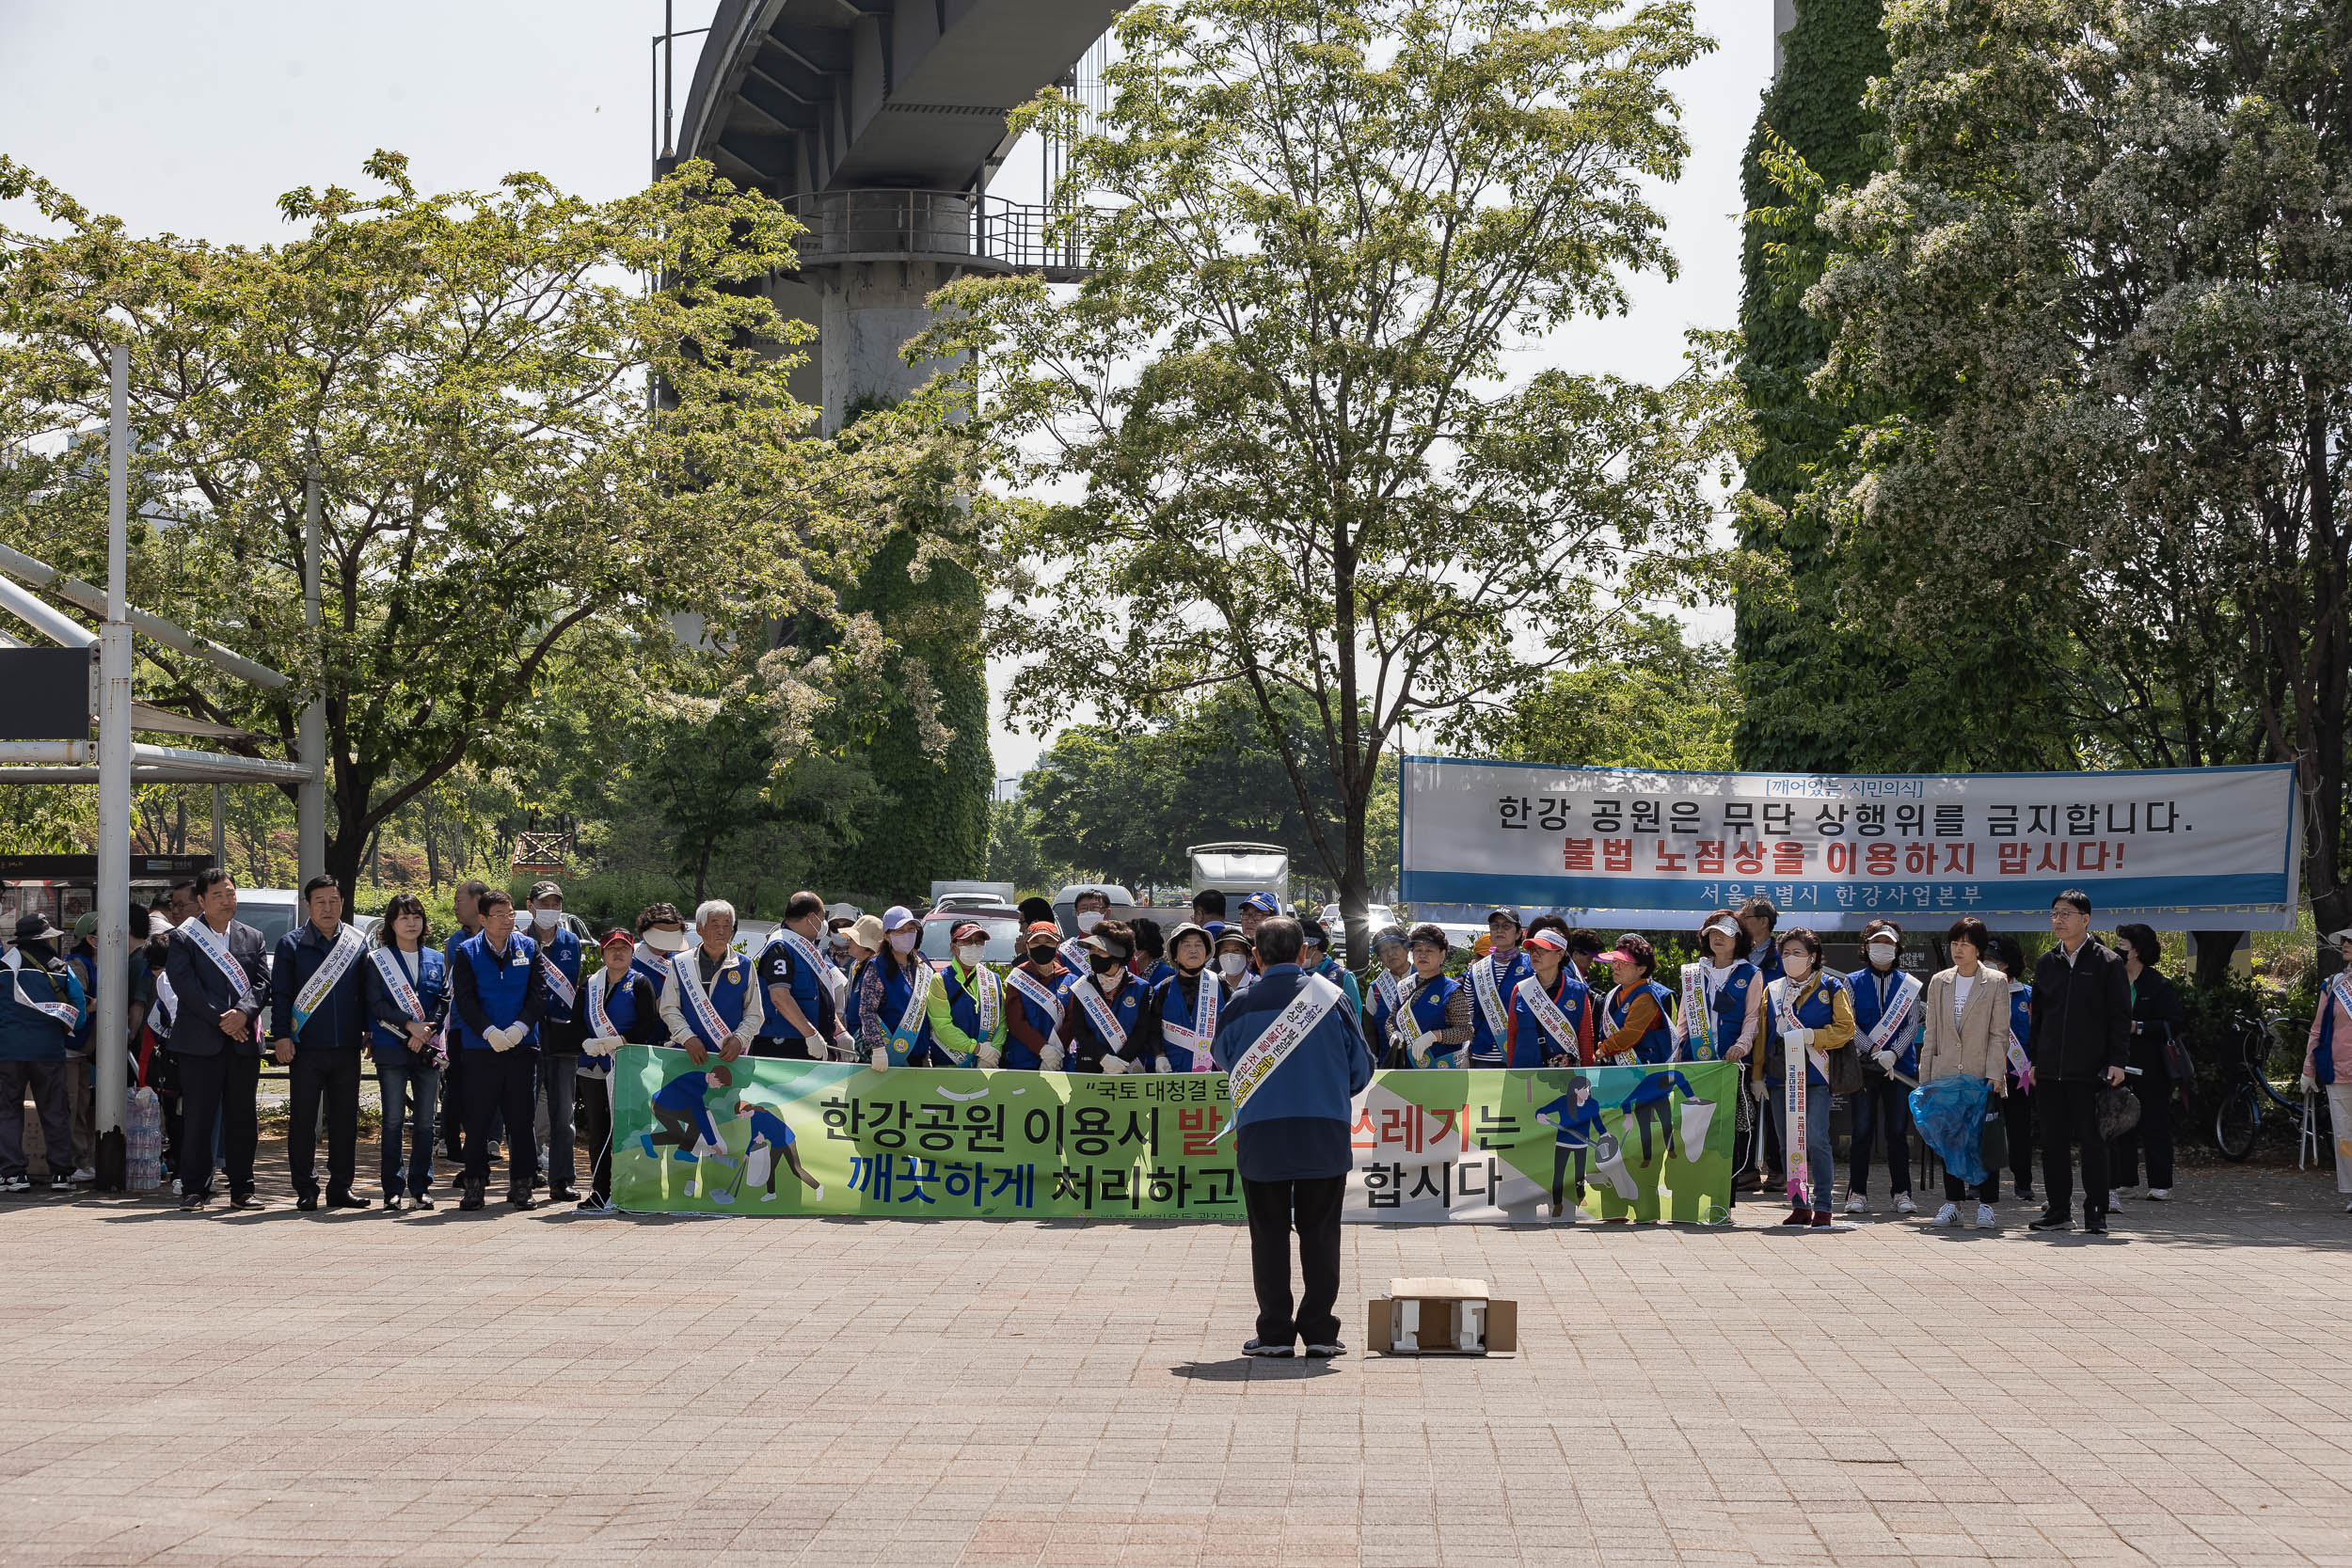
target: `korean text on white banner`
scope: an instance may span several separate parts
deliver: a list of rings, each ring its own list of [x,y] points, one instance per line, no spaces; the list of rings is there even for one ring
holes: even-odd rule
[[[2099,772],[1920,775],[1717,774],[1576,768],[1409,756],[1402,770],[1402,898],[1410,903],[1554,909],[1591,925],[1662,927],[1692,924],[1758,895],[1773,901],[1786,923],[1851,930],[1876,917],[1976,915],[1995,928],[2038,928],[2058,892],[2078,887],[2090,895],[2101,927],[2136,919],[2164,929],[2282,929],[2294,927],[2299,895],[2299,808],[2291,764]]]

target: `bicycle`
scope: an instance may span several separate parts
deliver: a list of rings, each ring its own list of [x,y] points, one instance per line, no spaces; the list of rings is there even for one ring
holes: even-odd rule
[[[2240,1014],[2233,1016],[2237,1054],[2233,1080],[2220,1090],[2214,1126],[2216,1148],[2228,1160],[2241,1163],[2249,1158],[2258,1140],[2265,1106],[2296,1118],[2298,1128],[2298,1169],[2317,1161],[2320,1151],[2333,1147],[2325,1100],[2311,1095],[2293,1101],[2276,1088],[2268,1077],[2269,1058],[2281,1026],[2290,1022],[2276,1014],[2258,1020]]]

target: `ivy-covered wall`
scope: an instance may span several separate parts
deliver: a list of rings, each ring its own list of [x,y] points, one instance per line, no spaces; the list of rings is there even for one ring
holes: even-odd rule
[[[1743,704],[1733,750],[1741,768],[1836,771],[1874,765],[1871,729],[1892,672],[1834,633],[1827,529],[1792,510],[1815,466],[1832,451],[1848,421],[1844,408],[1820,404],[1804,387],[1826,355],[1825,332],[1776,281],[1765,261],[1768,240],[1825,250],[1823,236],[1774,233],[1751,215],[1744,229],[1741,321],[1746,353],[1737,370],[1749,394],[1762,443],[1745,471],[1748,489],[1777,512],[1767,521],[1751,515],[1743,544],[1785,558],[1793,592],[1793,607],[1745,594],[1736,607],[1734,648]],[[1766,98],[1743,165],[1743,194],[1749,213],[1786,204],[1759,160],[1770,132],[1789,144],[1830,188],[1867,183],[1882,156],[1879,126],[1860,100],[1869,78],[1886,73],[1890,60],[1880,26],[1882,0],[1799,0],[1795,24],[1784,37],[1785,68]]]

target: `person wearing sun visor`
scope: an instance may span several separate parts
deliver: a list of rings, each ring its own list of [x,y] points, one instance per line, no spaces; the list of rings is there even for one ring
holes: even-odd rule
[[[1150,990],[1126,968],[1134,951],[1132,930],[1121,921],[1104,919],[1080,942],[1089,972],[1066,977],[1061,985],[1062,1013],[1058,1035],[1065,1048],[1064,1071],[1123,1074],[1136,1061],[1139,1028],[1150,1006]]]
[[[1060,989],[1069,973],[1061,964],[1057,951],[1061,935],[1048,907],[1044,915],[1028,923],[1023,936],[1023,960],[1007,973],[1006,1040],[1002,1047],[1004,1067],[1028,1070],[1059,1070],[1063,1055],[1058,1031],[1064,1006]]]
[[[1166,949],[1173,972],[1152,987],[1147,1017],[1136,1035],[1137,1059],[1158,1072],[1206,1072],[1214,1069],[1211,1049],[1231,990],[1221,976],[1209,969],[1213,938],[1202,927],[1189,923],[1178,926],[1168,939]]]
[[[1000,1066],[1008,1029],[1003,981],[984,963],[987,929],[975,921],[957,922],[950,933],[953,956],[949,964],[938,972],[938,983],[931,987],[926,1008],[934,1054],[945,1058],[946,1065],[993,1069]]]

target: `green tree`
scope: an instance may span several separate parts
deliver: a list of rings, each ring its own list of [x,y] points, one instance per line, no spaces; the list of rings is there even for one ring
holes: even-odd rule
[[[834,608],[826,583],[851,578],[868,547],[866,471],[876,453],[844,463],[830,444],[798,438],[811,415],[787,389],[803,328],[745,284],[793,262],[795,227],[779,206],[693,164],[644,193],[599,205],[562,195],[537,175],[516,174],[489,193],[420,195],[398,154],[378,153],[365,166],[376,194],[297,189],[280,204],[299,231],[283,245],[250,249],[135,236],[2,159],[0,198],[31,197],[46,230],[0,233],[0,447],[34,442],[0,482],[0,528],[24,547],[90,578],[101,574],[103,467],[38,444],[40,434],[104,417],[109,345],[130,344],[135,508],[167,523],[139,529],[133,545],[133,595],[297,676],[287,691],[255,694],[142,643],[139,695],[159,705],[256,730],[289,750],[309,687],[323,691],[329,744],[326,867],[350,891],[373,833],[472,756],[516,741],[532,689],[568,642],[598,629],[665,640],[670,615],[691,611],[725,626]],[[314,464],[323,495],[324,628],[304,627],[300,594],[305,477]],[[648,414],[649,376],[666,391],[659,417]]]
[[[1505,351],[1582,317],[1624,309],[1629,274],[1674,268],[1647,188],[1677,177],[1687,150],[1663,77],[1707,51],[1684,1],[1539,0],[1190,0],[1124,12],[1109,109],[1072,149],[1068,187],[1094,271],[1070,300],[1033,278],[970,278],[942,293],[949,313],[926,348],[974,356],[977,425],[1016,489],[1058,498],[1012,517],[996,651],[1032,657],[1008,696],[1014,716],[1041,723],[1086,698],[1120,732],[1141,729],[1184,693],[1221,685],[1246,690],[1278,747],[1316,859],[1337,885],[1358,944],[1371,879],[1368,826],[1384,758],[1407,727],[1447,731],[1605,642],[1634,603],[1691,592],[1695,573],[1724,564],[1707,551],[1708,476],[1734,449],[1736,395],[1703,345],[1686,376],[1661,388],[1558,371],[1506,381]],[[1313,718],[1301,745],[1283,723],[1287,692]],[[1023,114],[1022,126],[1069,114],[1052,97]]]
[[[1612,663],[1552,673],[1542,688],[1484,723],[1481,737],[1486,753],[1503,759],[1563,765],[1710,771],[1732,768],[1734,731],[1741,716],[1740,690],[1726,650],[1717,645],[1686,645],[1675,622],[1663,617],[1646,617],[1639,624],[1635,653]]]
[[[2218,762],[2257,735],[2262,756],[2296,762],[2305,805],[2303,880],[2323,930],[2352,922],[2345,857],[2346,688],[2352,676],[2347,530],[2340,507],[2352,464],[2352,237],[2341,210],[2352,175],[2344,62],[2352,56],[2352,13],[2333,0],[1904,0],[1886,13],[1892,69],[1869,99],[1892,138],[1889,171],[1823,207],[1836,252],[1806,305],[1832,328],[1832,351],[1816,387],[1883,408],[1818,483],[1847,565],[1846,603],[1880,618],[1907,645],[1976,665],[1983,625],[2018,625],[2039,642],[2072,640],[2083,709],[2104,709],[2144,752]],[[1988,681],[2013,682],[2014,667],[1994,663]]]

